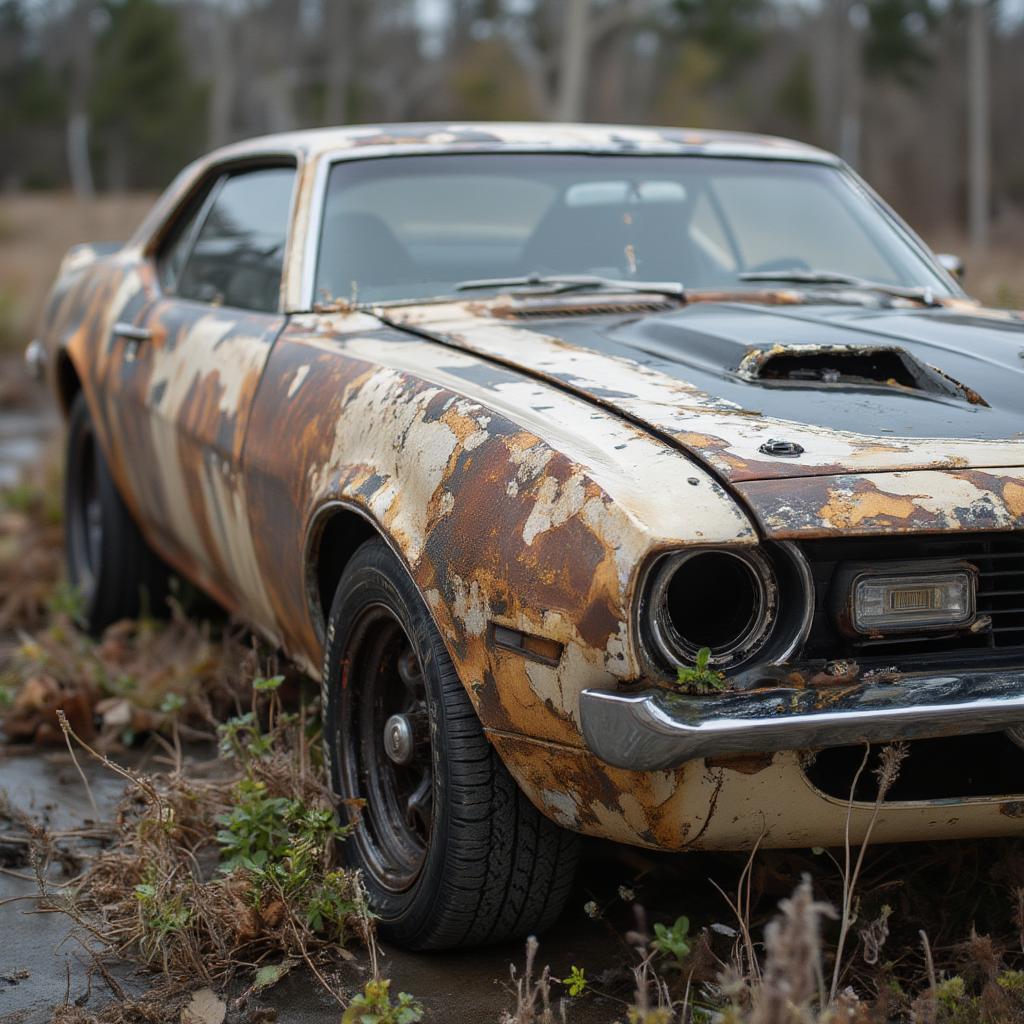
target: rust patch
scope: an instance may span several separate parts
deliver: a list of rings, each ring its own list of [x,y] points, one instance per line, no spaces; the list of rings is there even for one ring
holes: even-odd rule
[[[1013,481],[1007,481],[1002,492],[1004,501],[1011,514],[1017,517],[1024,517],[1024,484]]]
[[[821,519],[839,528],[855,527],[866,520],[871,521],[883,518],[908,519],[915,513],[915,502],[909,497],[896,497],[875,491],[864,491],[845,494],[831,491],[829,499],[820,509]]]

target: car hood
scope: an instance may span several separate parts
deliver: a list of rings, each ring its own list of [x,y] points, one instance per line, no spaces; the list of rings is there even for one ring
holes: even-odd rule
[[[963,470],[1024,466],[1024,322],[1013,314],[982,310],[956,300],[941,308],[889,308],[800,302],[781,294],[758,305],[747,301],[699,301],[683,307],[657,296],[619,297],[618,303],[601,297],[449,303],[385,309],[380,313],[390,322],[509,365],[611,408],[685,450],[729,482],[925,470]]]

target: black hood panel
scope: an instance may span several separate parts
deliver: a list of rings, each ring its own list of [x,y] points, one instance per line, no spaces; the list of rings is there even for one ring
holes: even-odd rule
[[[758,307],[738,304],[696,304],[675,312],[638,319],[565,319],[551,325],[551,331],[572,345],[635,361],[654,371],[695,386],[699,391],[769,417],[838,430],[904,438],[1009,439],[1024,437],[1024,324],[952,313],[946,310],[870,311],[843,306]],[[752,353],[779,350],[807,351],[807,347],[866,349],[890,348],[904,352],[916,362],[935,369],[981,398],[974,402],[961,395],[930,392],[882,382],[860,384],[750,379],[741,369]],[[531,328],[543,331],[547,325],[536,323]]]

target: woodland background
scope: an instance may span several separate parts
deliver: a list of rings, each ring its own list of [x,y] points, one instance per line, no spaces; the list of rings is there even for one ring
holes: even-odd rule
[[[8,191],[75,188],[78,193],[160,189],[189,158],[226,141],[266,132],[326,124],[428,119],[581,120],[737,128],[786,135],[839,151],[922,231],[951,231],[966,228],[972,79],[982,73],[990,100],[981,112],[991,170],[984,200],[997,236],[1014,230],[1024,210],[1024,8],[1005,0],[619,0],[0,0],[0,188]],[[969,63],[971,23],[983,25],[987,53],[980,71]]]

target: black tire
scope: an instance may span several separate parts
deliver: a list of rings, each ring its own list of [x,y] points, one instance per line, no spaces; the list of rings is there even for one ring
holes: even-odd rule
[[[557,920],[569,896],[577,859],[578,838],[545,818],[522,793],[485,736],[427,608],[401,562],[382,540],[369,540],[356,551],[339,582],[330,612],[324,666],[326,701],[325,734],[334,790],[343,801],[366,801],[360,810],[344,803],[357,826],[343,846],[345,860],[362,873],[382,937],[412,950],[440,949],[499,942],[541,932]],[[409,765],[394,764],[385,751],[384,723],[399,712],[410,726],[391,735],[414,738],[411,744],[394,741],[403,753],[414,751]],[[425,806],[424,785],[431,791],[429,811]]]
[[[79,591],[83,602],[85,627],[95,635],[116,621],[145,614],[158,617],[166,614],[169,585],[169,570],[159,557],[148,547],[116,488],[95,433],[84,394],[79,391],[71,406],[65,457],[64,506],[65,547],[69,582]]]

